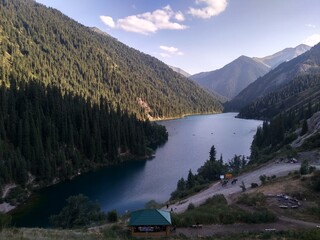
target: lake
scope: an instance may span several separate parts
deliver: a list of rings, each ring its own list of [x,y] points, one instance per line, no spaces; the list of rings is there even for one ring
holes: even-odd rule
[[[175,190],[177,182],[181,177],[186,178],[190,168],[193,173],[208,159],[211,146],[215,145],[218,159],[222,155],[225,162],[231,159],[235,154],[249,156],[251,143],[257,128],[262,122],[255,120],[247,120],[235,118],[236,113],[226,113],[224,114],[189,116],[185,118],[158,122],[167,128],[169,135],[169,139],[166,144],[157,149],[155,156],[152,160],[127,162],[116,166],[107,167],[81,175],[70,181],[64,182],[41,190],[33,195],[31,200],[14,215],[13,222],[16,226],[35,227],[45,227],[49,225],[48,217],[59,212],[66,203],[65,199],[72,195],[83,194],[87,196],[92,200],[98,201],[105,212],[115,209],[121,214],[126,212],[143,208],[148,201],[166,202],[170,197],[170,193]]]

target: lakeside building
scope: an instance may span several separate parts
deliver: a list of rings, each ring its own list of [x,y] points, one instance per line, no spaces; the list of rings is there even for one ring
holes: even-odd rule
[[[172,225],[170,212],[165,211],[156,209],[145,209],[132,212],[129,223],[130,231],[131,229],[132,236],[166,236],[170,235],[171,225]]]

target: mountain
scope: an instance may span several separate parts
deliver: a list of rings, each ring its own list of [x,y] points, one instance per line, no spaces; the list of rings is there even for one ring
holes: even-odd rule
[[[115,39],[94,29],[83,26],[54,9],[46,7],[31,0],[15,0],[11,1],[0,1],[0,56],[2,60],[0,64],[0,81],[9,86],[9,82],[13,75],[21,81],[28,82],[32,81],[44,83],[45,85],[58,87],[62,93],[66,92],[81,96],[95,103],[99,103],[101,98],[108,102],[111,107],[115,109],[119,106],[123,110],[127,110],[142,119],[151,118],[179,117],[184,114],[221,112],[222,107],[216,99],[188,79],[175,72],[161,61],[127,46]]]
[[[155,58],[128,47],[114,38],[78,23],[54,9],[46,7],[31,0],[1,0],[0,5],[0,185],[0,193],[6,184],[11,183],[18,185],[17,190],[20,199],[15,199],[16,190],[9,203],[23,202],[29,192],[24,190],[26,184],[31,191],[33,186],[42,187],[67,179],[101,166],[118,163],[123,160],[143,158],[149,156],[155,148],[166,141],[168,136],[165,127],[149,121],[145,118],[177,117],[184,114],[221,112],[222,107],[216,99],[190,80],[175,72],[162,62]],[[8,200],[0,198],[1,202]]]
[[[201,86],[213,93],[221,95],[229,99],[233,98],[251,83],[255,81],[257,78],[262,76],[283,62],[288,61],[309,50],[310,47],[302,44],[294,48],[287,48],[272,55],[262,58],[257,58],[255,57],[251,58],[244,56],[242,56],[228,64],[222,68],[214,71],[208,72],[204,72],[193,75],[190,78]]]
[[[312,48],[310,50],[288,62],[284,62],[264,76],[258,79],[241,92],[231,101],[225,105],[227,111],[241,109],[250,104],[258,106],[263,102],[266,103],[267,101],[281,104],[282,101],[290,97],[293,101],[288,105],[292,106],[298,103],[296,100],[310,97],[311,91],[317,97],[319,93],[312,91],[316,91],[320,73],[320,43]],[[297,93],[305,95],[304,97],[298,97]],[[240,114],[243,118],[248,115],[241,113]],[[264,97],[264,101],[260,98]]]
[[[185,77],[189,77],[192,75],[188,73],[180,68],[171,66],[169,66],[170,68],[176,72],[181,74]]]
[[[269,68],[260,62],[246,56],[242,56],[228,64],[222,68],[217,70],[205,73],[201,73],[193,75],[189,78],[204,88],[215,94],[217,93],[229,99],[231,99],[239,93],[243,89],[259,77],[262,76],[269,71]]]
[[[111,37],[113,36],[111,36],[107,33],[96,27],[90,27],[91,30],[95,32],[105,36]]]
[[[307,45],[303,44],[301,44],[294,48],[287,48],[272,55],[261,58],[254,57],[253,59],[260,62],[264,64],[268,67],[272,69],[284,62],[289,61],[298,56],[309,50],[310,50],[311,47]]]
[[[302,75],[294,78],[294,79],[278,89],[267,94],[259,98],[250,104],[241,109],[238,116],[242,118],[271,119],[277,115],[288,111],[294,109],[301,107],[305,107],[317,105],[320,101],[320,75],[315,75],[311,74],[309,75]]]

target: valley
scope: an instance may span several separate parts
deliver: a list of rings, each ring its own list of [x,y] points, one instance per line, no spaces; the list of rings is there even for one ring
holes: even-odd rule
[[[169,239],[222,239],[318,240],[320,236],[320,194],[320,37],[318,30],[319,15],[315,10],[320,4],[314,0],[304,5],[283,1],[272,4],[265,0],[255,3],[248,1],[216,0],[158,2],[146,3],[135,0],[78,2],[71,0],[64,3],[48,0],[0,0],[0,239],[133,239],[127,227],[132,210],[156,208],[171,212],[172,224]],[[160,229],[148,226],[146,231]]]

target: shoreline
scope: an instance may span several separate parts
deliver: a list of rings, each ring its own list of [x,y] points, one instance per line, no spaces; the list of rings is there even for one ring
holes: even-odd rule
[[[4,201],[5,198],[11,189],[16,187],[17,185],[14,183],[6,184],[3,188],[3,193],[2,195],[3,203],[0,203],[0,213],[4,213],[6,214],[18,209],[31,199],[36,190],[42,189],[48,187],[67,181],[70,181],[79,176],[105,167],[118,165],[119,164],[130,161],[148,161],[152,160],[155,156],[155,152],[154,151],[151,155],[145,156],[132,156],[134,155],[119,156],[119,160],[115,163],[111,163],[99,165],[96,165],[89,169],[82,169],[78,171],[79,172],[65,179],[56,179],[58,178],[53,179],[51,183],[45,184],[34,183],[32,186],[31,194],[30,194],[25,202],[18,203],[17,205],[12,205],[9,203]]]
[[[0,212],[5,213],[7,213],[16,208],[16,206],[14,206],[6,202],[4,202],[0,204]],[[6,184],[3,188],[2,199],[5,199],[8,193],[11,189],[16,187],[16,184],[12,183],[8,184]]]
[[[153,118],[149,119],[152,122],[159,122],[163,121],[172,120],[180,119],[190,116],[208,115],[222,114],[224,112],[207,112],[203,113],[190,113],[184,114],[180,116],[174,117],[155,118],[151,117]]]
[[[6,213],[4,214],[8,213],[13,210],[17,208],[17,206],[13,206],[10,204],[6,202],[2,203],[0,205],[0,212],[2,213]]]

